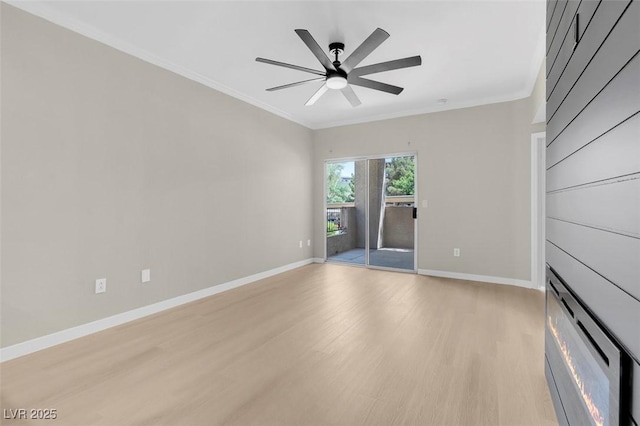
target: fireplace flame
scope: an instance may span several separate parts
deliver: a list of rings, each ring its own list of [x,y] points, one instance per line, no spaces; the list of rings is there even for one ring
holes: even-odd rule
[[[565,341],[561,337],[557,329],[553,323],[551,316],[548,316],[548,323],[551,331],[557,343],[563,358],[572,375],[574,381],[585,404],[590,415],[597,426],[604,426],[605,420],[603,415],[593,400],[590,393],[585,388],[585,384],[578,374],[569,350]]]

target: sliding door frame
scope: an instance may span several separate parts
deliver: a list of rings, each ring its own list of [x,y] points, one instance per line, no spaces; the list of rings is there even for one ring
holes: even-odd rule
[[[546,132],[531,133],[531,284],[532,288],[545,289],[545,248],[546,192]]]
[[[323,210],[321,216],[323,223],[323,233],[324,239],[323,250],[325,263],[328,259],[327,252],[326,223],[327,199],[327,165],[331,163],[336,163],[366,161],[365,186],[367,188],[365,200],[365,264],[345,263],[346,265],[360,267],[408,273],[417,273],[418,269],[418,252],[419,218],[418,199],[419,189],[418,185],[419,179],[418,153],[414,151],[404,152],[386,154],[378,154],[361,156],[330,158],[324,160],[323,167]],[[418,217],[414,221],[414,234],[413,238],[414,244],[414,255],[413,270],[386,267],[370,265],[369,258],[370,241],[369,218],[369,160],[392,158],[396,157],[414,157],[414,207],[418,212]]]

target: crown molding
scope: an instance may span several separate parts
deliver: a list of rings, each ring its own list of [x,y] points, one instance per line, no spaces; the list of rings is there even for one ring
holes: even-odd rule
[[[504,96],[488,97],[460,103],[452,103],[446,106],[435,105],[416,109],[409,109],[366,117],[322,123],[313,123],[298,119],[291,114],[198,73],[170,61],[165,60],[147,51],[122,40],[102,32],[91,26],[69,17],[55,12],[43,6],[47,2],[37,2],[13,0],[0,0],[19,9],[122,52],[201,84],[278,116],[312,130],[317,130],[379,121],[466,108],[518,100],[531,96],[545,52],[545,43],[544,30],[539,38],[531,61],[529,73],[523,89],[511,95]]]

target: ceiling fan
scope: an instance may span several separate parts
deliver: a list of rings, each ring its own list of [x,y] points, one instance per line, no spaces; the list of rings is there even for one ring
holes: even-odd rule
[[[358,68],[355,67],[389,37],[388,33],[378,27],[369,37],[342,62],[338,61],[338,56],[344,52],[344,44],[339,42],[329,44],[329,51],[335,55],[335,60],[332,62],[308,31],[303,29],[294,30],[324,67],[324,72],[309,68],[258,57],[255,61],[293,69],[321,76],[316,78],[301,81],[266,89],[268,91],[280,90],[305,84],[323,81],[322,85],[309,99],[305,105],[312,105],[325,93],[330,89],[341,91],[354,108],[362,103],[350,85],[356,85],[397,95],[402,92],[403,88],[364,78],[362,76],[391,70],[411,67],[421,65],[421,56],[416,56],[369,65]]]

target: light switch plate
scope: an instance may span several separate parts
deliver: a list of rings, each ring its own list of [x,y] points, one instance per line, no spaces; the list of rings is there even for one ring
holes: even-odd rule
[[[144,283],[148,282],[151,280],[150,269],[145,269],[141,271],[141,282]]]

